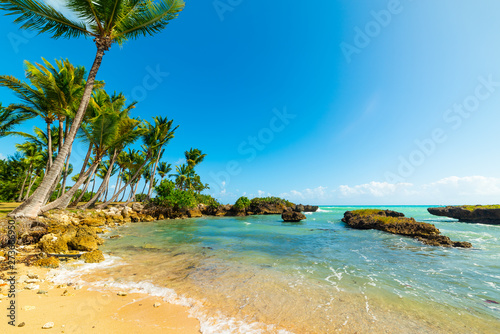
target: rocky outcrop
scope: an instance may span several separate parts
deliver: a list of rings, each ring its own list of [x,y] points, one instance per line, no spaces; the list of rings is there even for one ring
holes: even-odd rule
[[[98,250],[96,250],[82,254],[81,259],[83,259],[85,263],[98,263],[104,261],[105,259],[103,254],[102,251]]]
[[[426,244],[434,246],[469,248],[473,246],[468,242],[460,242],[452,241],[446,236],[441,235],[439,230],[432,224],[414,221],[416,220],[412,218],[407,218],[401,213],[389,210],[358,210],[345,212],[342,221],[346,223],[349,227],[357,229],[375,229],[395,234],[412,237]]]
[[[500,208],[490,208],[482,206],[464,207],[466,206],[447,206],[445,207],[432,207],[427,209],[429,213],[438,216],[442,216],[457,219],[462,222],[478,223],[500,225]]]
[[[317,211],[319,207],[318,206],[306,205],[305,205],[300,204],[295,206],[294,211],[301,212],[315,212]]]
[[[282,213],[281,218],[286,222],[299,222],[302,220],[306,219],[306,216],[300,212],[294,211],[286,211]]]

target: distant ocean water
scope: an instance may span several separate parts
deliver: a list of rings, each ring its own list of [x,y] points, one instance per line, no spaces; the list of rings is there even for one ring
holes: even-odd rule
[[[369,207],[321,206],[317,212],[307,214],[307,219],[301,223],[283,223],[279,215],[171,220],[127,225],[118,228],[110,234],[121,234],[123,238],[107,240],[102,250],[112,254],[104,264],[83,266],[80,270],[60,271],[60,279],[77,276],[97,286],[105,285],[132,289],[161,296],[172,302],[190,306],[193,315],[200,319],[203,333],[414,333],[500,333],[500,226],[460,223],[455,220],[430,215],[424,206],[388,206],[380,207],[402,212],[408,217],[433,224],[453,240],[472,242],[474,249],[459,249],[427,246],[413,239],[373,230],[352,230],[340,221],[345,211]],[[86,275],[92,269],[92,276]]]

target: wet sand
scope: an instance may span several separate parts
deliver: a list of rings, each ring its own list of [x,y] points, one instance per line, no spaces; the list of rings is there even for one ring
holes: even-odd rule
[[[20,291],[16,294],[16,328],[8,324],[6,309],[10,301],[7,297],[7,286],[2,286],[0,305],[1,311],[0,333],[36,333],[42,331],[42,327],[49,322],[54,322],[53,328],[44,330],[48,332],[63,333],[170,333],[182,334],[200,333],[200,325],[198,320],[189,316],[187,307],[166,303],[161,298],[144,294],[132,293],[125,296],[117,296],[118,290],[105,288],[101,291],[91,291],[85,286],[70,285],[70,286],[55,284],[46,279],[49,270],[40,268],[19,265],[17,278],[28,273],[37,275],[43,282],[33,283],[40,286],[33,290],[23,289],[27,284],[20,282],[16,288]],[[40,290],[48,292],[45,294],[37,294]],[[154,307],[154,303],[161,303],[159,307]],[[22,327],[17,327],[22,322],[26,324]]]

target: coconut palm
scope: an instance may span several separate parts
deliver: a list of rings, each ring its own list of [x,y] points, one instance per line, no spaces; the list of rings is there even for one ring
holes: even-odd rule
[[[29,29],[51,34],[54,38],[65,37],[70,38],[83,36],[92,37],[97,48],[95,59],[89,72],[83,96],[65,142],[60,151],[50,171],[45,175],[44,179],[32,197],[12,212],[10,216],[25,216],[36,217],[40,211],[42,204],[61,171],[70,148],[75,138],[82,121],[90,99],[96,75],[100,66],[105,52],[109,50],[113,43],[123,44],[126,40],[148,35],[153,35],[164,29],[171,20],[177,17],[179,12],[184,8],[184,0],[158,0],[154,2],[149,0],[97,0],[93,1],[79,0],[69,0],[67,6],[81,21],[76,21],[65,16],[53,7],[37,0],[0,0],[0,9],[8,11],[8,14],[17,16],[15,22],[22,24],[22,28]]]
[[[202,151],[196,148],[195,149],[191,148],[190,150],[185,152],[185,156],[187,164],[188,164],[189,168],[194,169],[194,167],[203,161],[206,156],[206,154],[202,154]]]
[[[17,201],[19,202],[23,199],[23,195],[26,182],[28,180],[28,184],[32,184],[31,181],[34,172],[36,168],[43,164],[43,156],[40,151],[39,147],[34,143],[30,142],[26,142],[22,144],[16,144],[17,150],[23,154],[24,160],[27,165],[26,172],[26,176],[22,184],[20,192]]]
[[[168,175],[169,172],[173,170],[172,169],[171,164],[167,164],[166,162],[161,162],[158,166],[157,170],[159,177],[160,175],[161,180]]]
[[[0,103],[0,137],[6,136],[12,133],[11,130],[17,125],[32,117],[32,115],[26,114],[16,114],[9,109],[2,106],[2,103]]]
[[[151,194],[152,190],[153,180],[155,176],[158,163],[164,151],[163,146],[167,144],[174,136],[174,133],[178,126],[172,129],[173,120],[168,121],[167,117],[156,116],[154,119],[154,124],[153,126],[155,130],[153,141],[164,143],[157,147],[157,153],[151,175],[149,180],[150,184],[147,196],[147,199],[150,199]]]
[[[120,192],[122,192],[140,176],[142,169],[146,164],[150,162],[151,157],[166,144],[168,143],[173,136],[173,132],[178,128],[171,129],[172,121],[168,121],[168,126],[160,126],[156,121],[154,124],[144,121],[145,125],[142,132],[143,148],[143,161],[138,168],[135,169],[133,174],[123,187],[119,189],[117,193],[109,200],[104,203],[97,206],[100,209],[104,208],[117,198]]]
[[[179,166],[176,166],[176,174],[171,174],[175,179],[175,183],[177,187],[181,190],[186,190],[188,189],[189,181],[193,174],[193,172],[191,168],[190,168],[188,164],[183,164]]]

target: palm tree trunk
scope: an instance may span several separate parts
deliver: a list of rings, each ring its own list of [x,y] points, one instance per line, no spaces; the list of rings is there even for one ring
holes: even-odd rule
[[[41,208],[41,213],[55,208],[64,209],[68,206],[73,196],[86,179],[91,177],[91,174],[94,174],[100,162],[100,158],[95,161],[85,173],[81,174],[79,178],[75,184],[63,195],[54,201],[46,205]]]
[[[126,192],[124,191],[123,190],[123,194],[120,200],[118,201],[121,202],[122,202],[125,196]],[[123,189],[124,188],[120,189],[120,191],[115,195],[118,195]]]
[[[77,199],[74,200],[71,204],[71,206],[75,206],[76,207],[80,201],[81,201],[84,196],[87,189],[90,184],[92,178],[94,174],[95,173],[91,173],[87,179],[85,180],[85,184],[80,194]]]
[[[36,180],[38,176],[36,173],[35,176],[32,180],[31,178],[31,174],[30,176],[30,180],[27,192],[25,196],[24,200],[26,200],[30,197],[29,196],[32,186]]]
[[[135,196],[138,186],[139,182],[136,182],[135,187],[134,186],[132,183],[131,188],[131,193],[127,202],[123,205],[126,206],[131,202],[135,200]]]
[[[113,196],[117,194],[116,193],[119,188],[121,184],[121,180],[122,181],[120,176],[122,172],[122,171],[121,167],[117,176],[117,182],[115,186],[115,190],[114,191]]]
[[[51,122],[48,122],[46,123],[47,127],[47,134],[48,152],[48,163],[47,174],[48,172],[52,166],[53,162],[52,142],[51,133]]]
[[[151,176],[149,182],[149,191],[148,189],[147,199],[151,199],[150,198],[152,192],[152,188],[153,182],[155,176],[158,163],[160,158],[161,152],[162,147],[160,145],[156,161],[155,162],[154,166],[151,172]]]
[[[22,184],[21,190],[17,200],[17,202],[20,202],[22,200],[22,196],[24,192],[24,190],[25,184],[28,178],[28,176],[31,176],[32,161],[31,163],[30,161],[30,165],[26,172],[26,176]]]
[[[72,149],[72,145],[69,150],[67,158],[63,177],[62,188],[62,194],[61,194],[62,196],[65,192],[66,181],[68,174],[69,163]],[[69,116],[66,120],[65,135],[65,139],[67,136],[68,132]]]
[[[119,196],[117,195],[130,184],[140,175],[143,168],[146,164],[151,156],[151,152],[148,152],[148,153],[142,164],[137,170],[136,172],[125,185],[120,189],[116,195],[115,195],[109,200],[104,203],[97,206],[98,209],[102,209],[106,207]]]
[[[10,217],[30,217],[35,218],[40,213],[43,203],[53,184],[61,173],[66,157],[79,129],[87,108],[90,99],[94,84],[95,78],[101,64],[104,53],[108,46],[100,44],[103,41],[96,41],[97,49],[96,55],[88,76],[81,102],[67,137],[57,157],[49,171],[45,175],[41,183],[32,196],[9,214]]]
[[[147,178],[146,180],[145,178],[145,184],[142,191],[142,194],[144,194],[145,189],[148,182]]]
[[[106,187],[108,181],[112,173],[113,167],[116,160],[117,154],[118,156],[118,151],[115,150],[113,155],[111,159],[109,167],[97,192],[86,204],[80,207],[82,209],[86,209],[93,205],[104,191]]]

